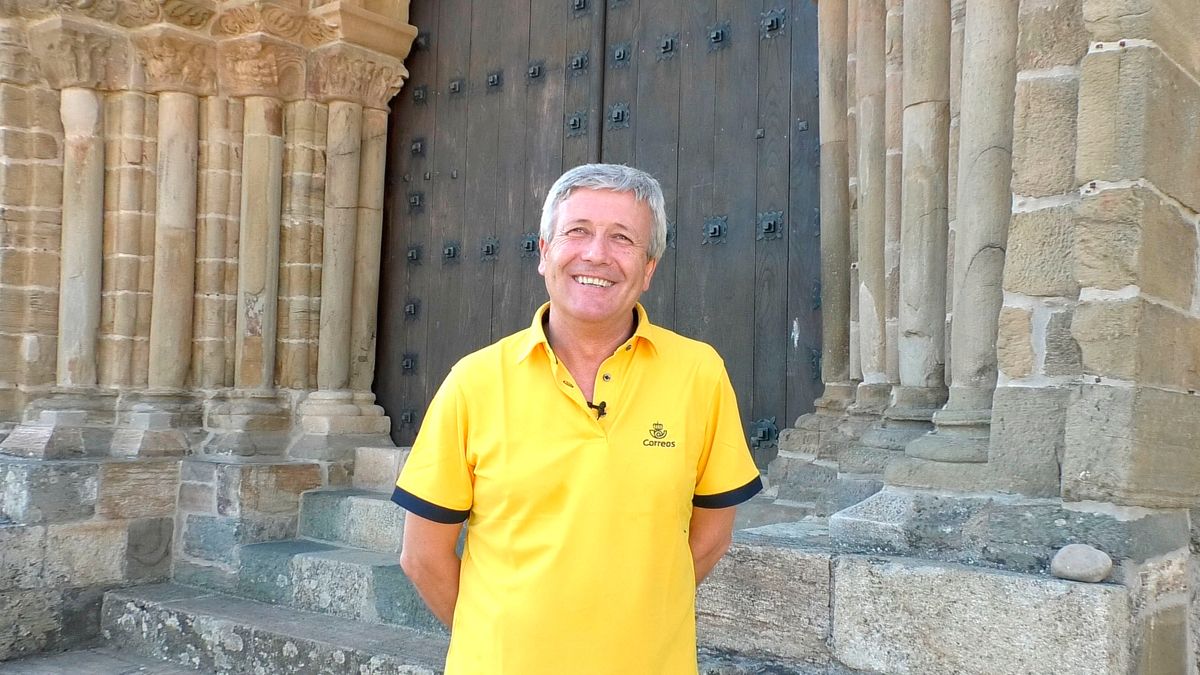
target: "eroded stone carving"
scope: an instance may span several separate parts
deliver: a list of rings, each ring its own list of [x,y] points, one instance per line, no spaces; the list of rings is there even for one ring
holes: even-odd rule
[[[304,96],[305,68],[303,50],[299,47],[262,36],[254,36],[222,43],[218,47],[220,58],[220,84],[232,96],[248,96],[261,95],[291,100]]]
[[[39,18],[55,14],[75,14],[129,28],[141,27],[158,21],[162,14],[162,9],[156,0],[0,0],[0,16],[31,18]]]
[[[297,42],[310,47],[328,43],[336,37],[337,33],[336,27],[321,18],[292,13],[273,5],[238,6],[224,11],[218,19],[213,31],[218,37],[234,37],[262,32],[287,40]]]
[[[315,51],[311,55],[309,91],[313,97],[323,101],[340,100],[357,102],[368,108],[385,109],[408,75],[408,71],[399,60],[343,43]]]
[[[200,29],[207,25],[209,21],[215,13],[211,0],[162,0],[162,10],[164,18],[173,24],[192,29]]]
[[[199,95],[208,95],[214,92],[216,76],[213,65],[216,55],[215,46],[210,42],[197,40],[194,36],[175,30],[159,30],[153,33],[143,34],[134,38],[137,54],[145,72],[147,91],[172,91],[192,93]]]
[[[130,63],[129,44],[125,37],[93,25],[62,17],[56,17],[33,26],[28,33],[31,50],[37,59],[43,75],[54,88],[85,87],[103,89],[118,89],[130,83]]]

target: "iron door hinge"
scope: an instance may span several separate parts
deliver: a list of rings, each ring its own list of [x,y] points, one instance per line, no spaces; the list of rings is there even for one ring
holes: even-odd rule
[[[783,219],[783,211],[770,211],[757,214],[758,230],[756,240],[777,240],[783,237],[784,224]]]
[[[723,21],[708,27],[707,33],[708,51],[711,52],[726,48],[728,47],[731,33],[730,21]]]
[[[409,375],[415,374],[417,366],[417,353],[404,353],[402,357],[401,364],[402,374]]]
[[[703,238],[701,245],[714,244],[720,244],[725,243],[728,229],[728,217],[723,215],[721,216],[714,216],[706,219],[703,226]]]
[[[774,443],[778,438],[779,430],[776,424],[776,417],[757,419],[752,425],[750,437],[750,445],[755,449],[759,449]]]
[[[536,233],[527,233],[519,241],[520,257],[525,258],[534,258],[538,257],[538,241],[539,235]]]
[[[608,128],[611,130],[630,128],[630,118],[631,116],[629,104],[624,102],[613,103],[609,108],[607,114]]]
[[[587,130],[587,115],[586,111],[578,111],[568,116],[566,121],[567,137],[576,137],[584,135]]]
[[[777,37],[783,34],[786,26],[786,9],[782,8],[771,10],[762,13],[760,23],[760,35],[761,39],[769,39]]]
[[[499,242],[497,238],[491,236],[483,238],[480,249],[481,257],[481,261],[493,261],[497,259],[499,248]]]

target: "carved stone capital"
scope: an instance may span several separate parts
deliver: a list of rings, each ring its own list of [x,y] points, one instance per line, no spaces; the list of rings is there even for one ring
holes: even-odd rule
[[[332,25],[338,40],[352,44],[402,60],[407,57],[418,31],[416,27],[408,24],[408,3],[399,0],[371,3],[371,9],[364,8],[357,0],[336,0],[312,10],[312,16]]]
[[[260,33],[219,43],[219,79],[222,91],[231,96],[266,96],[287,100],[303,99],[306,67],[303,48]]]
[[[312,97],[323,102],[339,100],[359,103],[367,108],[386,109],[390,100],[399,90],[408,75],[408,71],[400,60],[353,45],[339,42],[313,51],[309,54],[310,66],[309,92]]]
[[[216,58],[215,44],[198,36],[194,33],[169,26],[160,25],[141,31],[133,37],[134,46],[145,77],[147,91],[154,92],[166,91],[192,93],[201,96],[215,94],[216,76],[214,65]]]
[[[0,0],[0,16],[36,19],[59,15],[84,17],[128,28],[142,27],[159,21],[163,11],[158,0]]]
[[[336,29],[319,16],[311,16],[296,8],[270,2],[257,2],[250,4],[223,9],[214,24],[212,31],[217,38],[233,38],[262,33],[310,48],[331,42],[337,37]]]
[[[187,29],[198,30],[205,28],[216,13],[215,6],[213,0],[160,0],[162,9],[162,19],[170,23]]]
[[[130,45],[126,36],[93,23],[58,15],[30,26],[28,33],[30,48],[36,59],[41,73],[53,88],[83,87],[107,90],[126,89],[132,84],[133,62]]]

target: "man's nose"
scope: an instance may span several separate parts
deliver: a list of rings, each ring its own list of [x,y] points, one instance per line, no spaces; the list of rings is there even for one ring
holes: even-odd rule
[[[611,256],[610,245],[607,237],[601,234],[594,234],[586,240],[582,253],[585,260],[597,262],[604,262],[609,260]]]

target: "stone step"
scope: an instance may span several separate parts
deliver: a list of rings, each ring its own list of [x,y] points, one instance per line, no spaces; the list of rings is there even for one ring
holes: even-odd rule
[[[410,447],[374,447],[364,446],[355,449],[355,468],[351,486],[355,488],[391,494],[395,486],[399,471],[407,457]]]
[[[299,531],[300,537],[343,544],[358,548],[397,555],[401,549],[405,511],[390,500],[390,494],[358,489],[324,489],[306,491],[301,497]]]
[[[387,623],[440,633],[444,629],[427,609],[400,567],[396,554],[344,547],[308,540],[298,540],[245,545],[241,549],[236,594],[245,598],[295,607],[299,609],[374,623]]]
[[[312,673],[432,674],[442,673],[447,637],[400,627],[313,613],[174,584],[163,584],[108,592],[102,607],[102,634],[109,643],[143,655],[159,658],[207,673]]]

